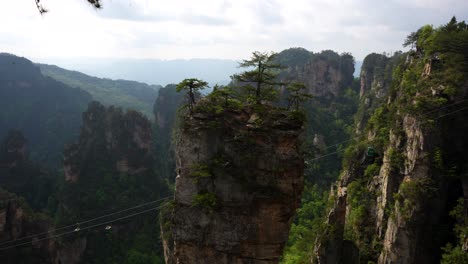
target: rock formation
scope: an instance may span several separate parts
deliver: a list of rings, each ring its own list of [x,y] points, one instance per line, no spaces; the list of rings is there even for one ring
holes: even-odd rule
[[[333,193],[335,202],[328,215],[326,232],[316,241],[312,262],[323,264],[352,263],[365,263],[369,262],[383,264],[410,263],[439,263],[444,252],[440,249],[449,243],[461,245],[467,238],[456,237],[457,230],[456,225],[466,228],[466,222],[457,223],[450,212],[460,203],[466,217],[466,202],[468,195],[466,191],[468,155],[465,150],[468,145],[468,141],[464,135],[468,133],[468,128],[462,103],[468,99],[468,82],[465,77],[458,79],[455,84],[448,75],[465,71],[462,65],[440,64],[432,69],[429,75],[424,74],[424,57],[420,56],[401,61],[396,65],[399,70],[394,72],[393,91],[387,92],[384,83],[379,82],[365,66],[361,75],[361,98],[368,97],[372,100],[383,99],[381,104],[376,106],[365,128],[357,118],[356,134],[360,135],[350,147],[345,158],[344,169]],[[446,53],[444,59],[450,61],[456,58],[452,53]],[[376,154],[369,153],[369,148],[375,149]],[[433,93],[435,87],[439,92]]]
[[[167,85],[166,87],[162,88],[158,91],[158,96],[154,104],[154,111],[155,119],[156,123],[160,129],[170,130],[173,126],[175,119],[176,113],[178,109],[182,104],[184,100],[184,94],[176,92],[176,85]]]
[[[165,87],[160,89],[158,93],[158,97],[155,102],[153,110],[155,119],[155,124],[153,132],[154,137],[153,137],[156,156],[155,159],[157,171],[161,177],[173,182],[176,175],[175,172],[175,167],[174,148],[172,142],[172,134],[176,116],[178,110],[182,105],[185,99],[184,94],[176,92],[176,85],[168,85]]]
[[[97,102],[92,102],[83,114],[83,124],[78,142],[67,147],[64,152],[64,171],[65,183],[59,198],[59,206],[57,219],[60,226],[71,224],[101,215],[105,212],[112,212],[157,199],[165,189],[158,177],[153,171],[154,161],[152,149],[152,134],[150,121],[142,114],[131,110],[125,112],[120,108],[112,107],[106,107]],[[113,223],[111,231],[106,233],[99,230],[83,233],[75,239],[71,239],[65,243],[65,248],[81,248],[81,262],[87,263],[93,261],[105,263],[115,262],[117,258],[127,257],[127,252],[133,249],[138,234],[141,238],[143,230],[148,230],[145,234],[146,243],[155,245],[160,233],[153,227],[155,222],[149,221],[155,217],[149,213],[138,217]],[[121,214],[113,217],[121,217],[126,214]],[[100,221],[109,221],[108,217]],[[125,239],[118,239],[114,237],[125,237]],[[129,210],[128,214],[136,212]],[[118,245],[113,241],[119,241]]]
[[[35,214],[24,201],[24,200],[9,192],[0,189],[0,239],[2,255],[2,263],[57,263],[57,246],[54,239],[44,239],[48,236],[33,236],[29,239],[23,240],[16,242],[15,240],[30,236],[35,234],[47,232],[51,227],[51,220],[43,215]],[[27,245],[14,247],[20,243],[26,243]],[[23,253],[30,252],[27,254]]]
[[[2,263],[24,263],[55,264],[66,263],[73,264],[80,263],[82,255],[86,246],[86,240],[77,238],[72,235],[68,235],[66,242],[58,242],[57,238],[53,237],[54,232],[54,228],[52,219],[41,213],[35,213],[22,198],[1,189],[0,190],[0,238],[2,257]],[[70,237],[76,239],[70,240]]]
[[[176,146],[177,177],[175,195],[172,209],[163,221],[167,227],[163,236],[167,263],[278,263],[287,238],[292,218],[298,205],[303,187],[303,177],[304,163],[300,148],[301,144],[302,120],[289,113],[266,106],[264,110],[258,111],[251,107],[225,111],[220,114],[194,113],[193,117],[182,117],[181,124],[177,131]]]
[[[360,89],[359,93],[360,99],[360,106],[356,116],[356,127],[355,132],[359,133],[364,130],[366,124],[369,118],[378,106],[382,104],[389,92],[392,81],[392,75],[394,70],[398,64],[405,56],[401,52],[397,52],[391,57],[387,57],[386,55],[373,53],[366,56],[361,67],[360,80]]]
[[[44,209],[47,205],[49,196],[53,192],[56,178],[42,167],[29,160],[27,148],[27,140],[19,130],[11,130],[5,138],[0,143],[0,184],[1,188],[24,198],[30,206],[36,210]]]
[[[26,140],[21,132],[16,130],[11,130],[1,144],[0,149],[0,168],[13,168],[18,166],[22,163],[27,159],[26,144]]]
[[[94,166],[97,160],[101,160],[111,163],[117,173],[137,174],[151,169],[152,164],[151,135],[151,127],[148,119],[138,112],[132,111],[123,112],[120,108],[111,107],[107,108],[97,102],[92,102],[89,106],[88,110],[83,115],[83,125],[78,143],[68,146],[64,154],[64,164],[65,180],[68,182],[77,182],[84,175],[92,173],[88,166]],[[83,168],[87,170],[82,172]]]
[[[327,97],[340,95],[344,89],[350,86],[353,80],[354,64],[354,58],[349,54],[344,54],[340,55],[330,50],[323,51],[319,53],[313,53],[301,48],[292,48],[283,51],[278,54],[278,61],[287,69],[279,76],[283,79],[301,82],[307,87],[309,94],[319,97]]]

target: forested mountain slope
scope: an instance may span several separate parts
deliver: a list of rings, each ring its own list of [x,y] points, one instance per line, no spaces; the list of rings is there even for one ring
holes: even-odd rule
[[[150,85],[140,82],[124,80],[114,80],[94,77],[75,71],[67,70],[53,65],[37,64],[43,74],[74,88],[79,88],[86,91],[92,95],[93,99],[102,103],[108,106],[112,105],[121,107],[125,109],[132,109],[137,110],[152,118],[152,109],[153,103],[157,97],[157,93],[161,86],[157,85]]]
[[[27,59],[3,53],[0,56],[0,138],[5,137],[10,129],[20,130],[28,141],[29,151],[32,159],[41,162],[54,166],[58,166],[63,148],[71,140],[78,135],[81,122],[81,114],[93,97],[85,91],[70,87],[49,77],[42,75],[40,69]]]

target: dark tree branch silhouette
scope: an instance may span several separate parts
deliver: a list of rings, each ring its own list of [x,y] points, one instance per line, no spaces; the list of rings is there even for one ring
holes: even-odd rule
[[[49,11],[41,4],[41,0],[34,0],[36,4],[36,6],[41,15],[45,13]],[[96,8],[100,8],[102,7],[101,0],[86,0],[87,2]]]

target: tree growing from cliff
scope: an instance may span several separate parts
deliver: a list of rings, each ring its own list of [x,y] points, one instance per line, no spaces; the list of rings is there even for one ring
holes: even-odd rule
[[[238,66],[242,68],[253,68],[252,70],[248,70],[232,76],[233,79],[240,82],[247,83],[247,88],[254,91],[253,100],[260,105],[262,100],[271,100],[275,95],[274,87],[283,84],[275,79],[279,73],[279,70],[283,68],[280,64],[274,63],[277,53],[259,52],[257,51],[252,53],[252,57],[248,60],[243,60]]]
[[[300,108],[302,104],[302,103],[312,98],[313,96],[307,93],[306,88],[306,87],[303,83],[297,82],[293,82],[295,83],[292,83],[287,86],[287,90],[289,91],[288,106],[288,110],[293,109],[298,112]]]
[[[211,92],[210,97],[214,98],[216,100],[218,99],[223,102],[222,103],[224,108],[228,108],[229,106],[229,101],[232,96],[232,91],[231,87],[227,86],[220,86],[216,85],[213,89],[212,94]]]
[[[199,91],[208,87],[208,83],[202,80],[194,78],[187,78],[189,79],[185,79],[176,86],[176,91],[180,93],[183,89],[187,92],[188,100],[188,106],[190,114],[191,116],[193,113],[193,109],[196,102],[195,97],[195,93]]]

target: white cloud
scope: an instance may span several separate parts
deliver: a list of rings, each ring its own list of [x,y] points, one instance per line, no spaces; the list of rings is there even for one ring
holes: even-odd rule
[[[8,1],[2,4],[0,15],[0,50],[32,58],[71,57],[148,58],[174,59],[179,58],[223,58],[238,59],[247,57],[253,50],[270,50],[279,51],[286,48],[300,46],[316,52],[326,49],[333,49],[339,52],[351,51],[359,60],[371,52],[394,51],[401,48],[401,43],[406,35],[424,24],[438,25],[447,22],[454,14],[461,20],[468,20],[468,2],[461,0],[395,0],[391,1],[353,0],[291,0],[287,1],[273,0],[171,0],[108,0],[103,2],[103,10],[95,10],[83,0],[41,0],[50,12],[41,17],[32,1]]]

